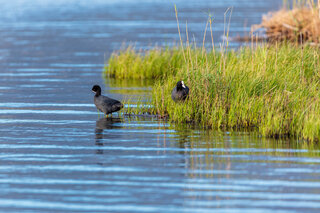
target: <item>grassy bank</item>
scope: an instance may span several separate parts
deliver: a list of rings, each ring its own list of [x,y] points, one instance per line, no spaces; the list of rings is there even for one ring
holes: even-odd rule
[[[136,52],[131,49],[127,50],[134,60],[125,60],[128,53],[124,52],[111,58],[112,62],[108,66],[115,71],[113,76],[118,77],[116,67],[128,67],[126,75],[120,73],[119,77],[137,77],[136,72],[140,71],[139,78],[147,78],[151,76],[160,79],[153,88],[152,110],[148,110],[163,116],[168,115],[171,120],[178,123],[193,122],[201,125],[206,128],[256,128],[261,135],[275,137],[290,136],[315,141],[320,138],[320,105],[319,101],[320,93],[319,89],[320,71],[320,49],[308,46],[301,47],[289,44],[254,47],[244,47],[237,51],[206,52],[201,49],[187,48],[183,51],[166,49],[162,51],[157,49],[157,55],[150,56],[154,51],[149,51],[144,53]],[[171,91],[178,80],[184,80],[190,89],[189,99],[185,103],[177,104],[171,100]],[[137,70],[128,68],[134,67],[138,60],[140,64],[147,64],[151,59],[164,66],[156,66],[146,70],[143,67]],[[162,69],[169,66],[169,70]]]

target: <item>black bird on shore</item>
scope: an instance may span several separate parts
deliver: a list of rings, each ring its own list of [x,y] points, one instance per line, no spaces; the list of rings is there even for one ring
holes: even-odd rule
[[[172,91],[171,95],[172,99],[176,102],[180,101],[184,101],[187,97],[189,93],[189,88],[186,86],[185,85],[183,81],[178,81],[176,86]]]
[[[115,112],[116,112],[123,108],[123,104],[119,101],[105,96],[101,95],[101,89],[99,85],[94,85],[92,89],[92,90],[95,94],[94,99],[94,103],[97,109],[102,112],[107,116],[112,113]]]

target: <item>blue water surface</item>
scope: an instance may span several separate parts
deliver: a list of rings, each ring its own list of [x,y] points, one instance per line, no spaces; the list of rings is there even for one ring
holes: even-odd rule
[[[222,132],[181,125],[177,126],[153,117],[131,117],[114,115],[111,119],[99,117],[93,104],[92,84],[103,84],[103,92],[113,98],[123,99],[129,96],[144,97],[149,94],[152,82],[116,81],[102,78],[102,69],[111,52],[131,43],[139,49],[147,49],[155,45],[162,46],[179,44],[179,38],[173,4],[177,5],[182,37],[185,41],[185,28],[187,22],[190,39],[201,46],[208,14],[214,18],[213,37],[216,44],[223,42],[225,25],[224,16],[226,10],[232,11],[230,29],[230,37],[247,34],[251,25],[260,23],[263,14],[279,8],[282,2],[277,0],[202,0],[198,1],[184,0],[171,1],[131,0],[123,1],[85,0],[33,0],[1,1],[0,14],[0,212],[255,212],[320,212],[320,155],[318,146],[295,140],[274,140],[262,138],[255,132]],[[211,40],[209,32],[204,45],[210,48]],[[230,41],[230,48],[245,44]]]

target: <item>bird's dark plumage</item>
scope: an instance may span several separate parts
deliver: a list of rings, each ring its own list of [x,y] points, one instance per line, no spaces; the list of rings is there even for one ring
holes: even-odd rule
[[[186,86],[185,86],[183,81],[178,81],[176,86],[172,91],[171,96],[172,98],[175,102],[180,101],[184,101],[187,97],[189,93],[189,88]]]
[[[97,109],[107,115],[111,113],[116,112],[123,108],[123,104],[119,101],[105,96],[101,95],[101,89],[99,85],[94,85],[92,89],[92,90],[95,94],[94,99],[94,103]]]

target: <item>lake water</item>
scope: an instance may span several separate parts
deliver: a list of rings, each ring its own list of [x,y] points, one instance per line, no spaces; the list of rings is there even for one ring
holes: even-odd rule
[[[132,42],[136,47],[145,49],[155,45],[171,45],[179,41],[172,1],[105,1],[101,0],[83,1],[70,0],[40,1],[13,0],[1,2],[0,13],[0,212],[255,212],[320,212],[320,155],[319,146],[292,140],[274,140],[262,138],[254,132],[221,132],[210,130],[206,131],[188,126],[178,126],[150,117],[131,118],[127,117],[99,118],[93,103],[92,84],[103,85],[104,93],[114,98],[122,99],[128,96],[143,96],[149,93],[151,83],[128,81],[103,80],[102,73],[104,63],[113,50],[118,50],[123,44]],[[200,1],[176,0],[183,36],[186,20],[190,36],[195,38],[197,43],[201,44],[207,16],[212,13],[214,20],[214,39],[216,43],[222,42],[224,22],[223,14],[228,7],[233,7],[230,36],[243,35],[251,25],[259,23],[263,14],[280,7],[281,1],[275,0],[204,0]],[[230,47],[238,47],[239,43],[231,42]]]

